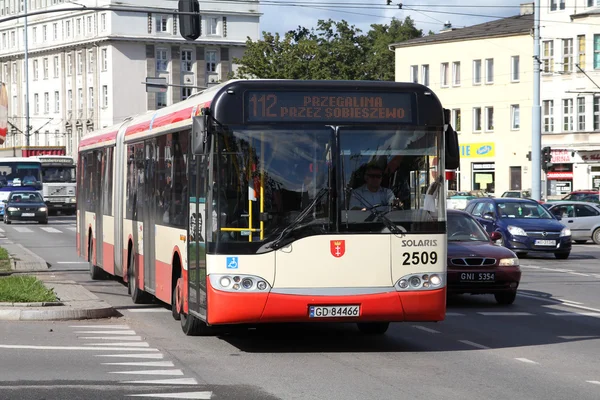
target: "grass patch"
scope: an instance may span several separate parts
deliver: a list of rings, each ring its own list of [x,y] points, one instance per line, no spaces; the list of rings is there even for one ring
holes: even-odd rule
[[[10,259],[9,255],[6,249],[0,247],[0,271],[7,271],[11,270]]]
[[[13,276],[0,277],[0,302],[12,302],[16,303],[25,302],[48,302],[57,301],[57,299],[53,289],[46,288],[42,282],[33,276],[21,275],[11,275]]]

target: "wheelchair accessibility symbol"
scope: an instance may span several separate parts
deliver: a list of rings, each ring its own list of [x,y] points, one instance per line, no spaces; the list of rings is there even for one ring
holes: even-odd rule
[[[227,265],[227,269],[238,269],[238,257],[227,257],[226,261]]]

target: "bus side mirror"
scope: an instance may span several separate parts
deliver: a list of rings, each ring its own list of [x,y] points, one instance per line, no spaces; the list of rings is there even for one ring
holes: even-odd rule
[[[460,152],[459,148],[458,135],[456,131],[455,131],[449,123],[445,132],[444,131],[445,153],[445,170],[454,170],[460,168]]]
[[[192,136],[192,148],[193,154],[201,155],[208,152],[209,146],[208,136],[207,129],[207,115],[202,115],[193,117]]]
[[[201,35],[201,22],[199,0],[178,0],[178,12],[192,13],[194,14],[179,14],[179,20],[180,34],[185,40],[194,41]]]

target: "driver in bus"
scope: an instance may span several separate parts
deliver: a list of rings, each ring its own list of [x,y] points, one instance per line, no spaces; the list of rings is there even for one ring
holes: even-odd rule
[[[400,201],[396,197],[391,189],[387,188],[381,186],[383,175],[383,168],[376,165],[369,165],[364,175],[365,184],[353,190],[352,193],[349,208],[353,210],[358,210],[367,211],[367,205],[379,211],[390,211],[392,207],[398,207],[402,205]]]

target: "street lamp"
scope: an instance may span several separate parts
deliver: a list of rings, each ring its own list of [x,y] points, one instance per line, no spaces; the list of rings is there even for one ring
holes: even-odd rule
[[[29,93],[28,52],[28,22],[27,18],[28,8],[28,0],[24,0],[24,47],[25,81],[25,115],[26,121],[25,134],[26,146],[29,147],[30,143],[30,126],[29,103]]]

